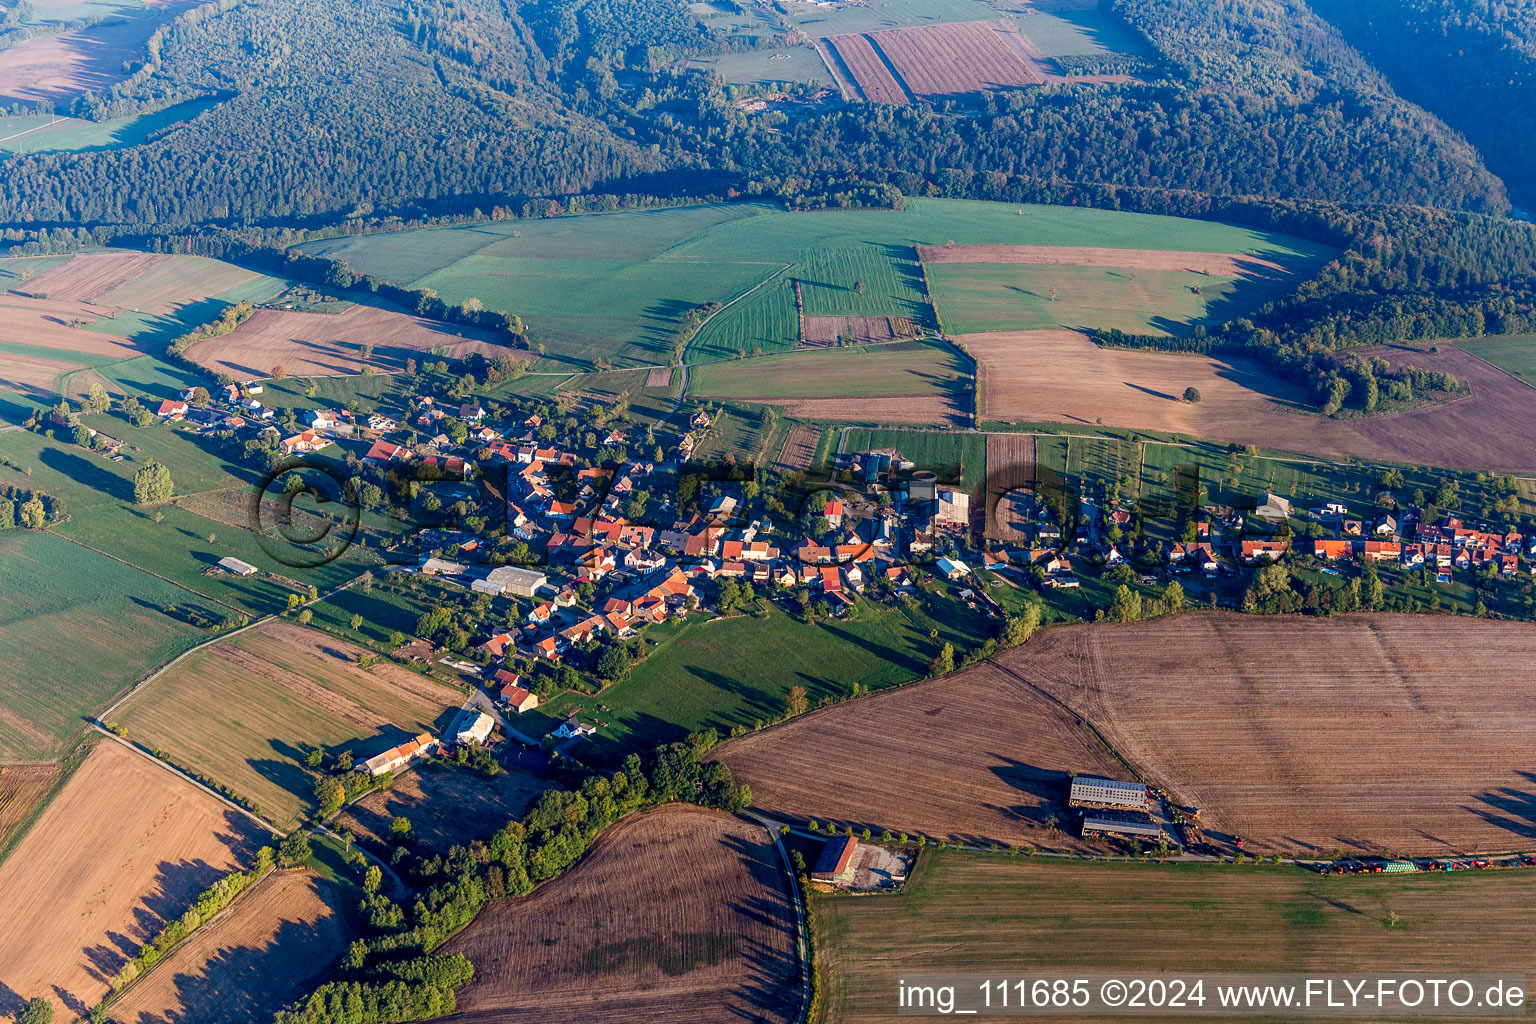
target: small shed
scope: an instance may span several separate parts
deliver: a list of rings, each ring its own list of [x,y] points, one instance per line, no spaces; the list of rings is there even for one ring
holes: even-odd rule
[[[229,556],[219,560],[218,567],[224,571],[237,576],[246,577],[259,573],[257,567],[235,557]]]

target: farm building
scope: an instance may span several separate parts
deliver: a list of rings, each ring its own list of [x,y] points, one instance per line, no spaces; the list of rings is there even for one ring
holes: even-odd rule
[[[1146,813],[1126,811],[1090,811],[1084,813],[1081,832],[1084,838],[1104,836],[1138,839],[1160,839],[1163,835],[1162,828]]]
[[[1255,510],[1256,516],[1266,519],[1289,519],[1293,514],[1293,509],[1289,499],[1270,493],[1266,493],[1261,498]]]
[[[940,486],[936,489],[933,519],[937,522],[949,522],[964,525],[968,524],[970,515],[969,504],[970,499],[968,493],[957,488]]]
[[[854,855],[857,850],[858,842],[854,836],[843,836],[830,839],[825,843],[811,874],[813,881],[847,883],[852,881],[854,870]]]
[[[463,564],[433,557],[423,562],[420,568],[420,572],[425,575],[461,575],[467,571],[467,566]]]
[[[969,574],[970,570],[966,563],[957,559],[942,557],[936,561],[936,569],[947,579],[954,580],[959,579]]]
[[[457,744],[485,744],[495,726],[495,720],[488,715],[473,708],[466,708],[461,713],[454,726],[453,731]]]
[[[371,777],[375,778],[409,765],[412,761],[429,755],[437,746],[437,741],[425,732],[411,740],[370,758],[355,767],[356,772],[365,772]]]
[[[1124,809],[1145,811],[1149,805],[1147,789],[1144,784],[1087,776],[1077,776],[1072,779],[1068,802],[1070,806],[1107,809]]]
[[[235,557],[229,556],[221,559],[217,564],[220,569],[231,574],[244,577],[255,575],[259,570],[253,565]]]
[[[546,584],[547,578],[544,574],[533,570],[510,566],[500,566],[491,570],[483,580],[475,580],[470,587],[476,592],[497,595],[511,594],[522,597],[532,597],[537,590]]]

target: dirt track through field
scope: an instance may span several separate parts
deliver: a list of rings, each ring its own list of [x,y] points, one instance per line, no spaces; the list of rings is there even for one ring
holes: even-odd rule
[[[246,864],[264,836],[251,822],[179,778],[114,742],[100,744],[0,870],[0,951],[0,1021],[12,1021],[18,1008],[7,994],[44,995],[61,1007],[95,1005],[130,955],[168,920],[181,914],[198,893],[233,868]]]
[[[492,902],[474,923],[438,951],[464,954],[476,965],[476,981],[459,992],[459,1012],[445,1020],[461,1024],[743,1024],[791,1024],[799,1007],[801,989],[790,883],[775,844],[762,827],[726,814],[675,804],[630,817],[609,829],[577,866],[523,898]]]
[[[282,871],[270,876],[240,898],[235,907],[181,946],[112,1006],[112,1018],[122,1024],[267,1024],[283,1005],[306,995],[339,961],[351,936],[342,907],[342,890],[307,871]]]

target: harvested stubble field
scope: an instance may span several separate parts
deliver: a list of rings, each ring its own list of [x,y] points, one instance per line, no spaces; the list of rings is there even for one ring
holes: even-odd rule
[[[812,466],[820,441],[822,431],[819,426],[797,425],[789,431],[775,463],[776,467],[804,472]]]
[[[302,763],[309,749],[319,744],[335,755],[346,749],[361,760],[425,730],[437,731],[448,710],[462,702],[460,693],[437,682],[386,662],[364,670],[356,664],[364,649],[320,632],[276,621],[199,651],[172,668],[128,703],[116,717],[133,739],[147,746],[163,748],[174,762],[204,774],[259,804],[267,818],[285,827],[313,805],[312,780]]]
[[[522,361],[532,361],[534,354],[502,344],[492,334],[376,307],[356,305],[338,314],[259,309],[232,333],[195,343],[186,350],[187,357],[209,369],[241,379],[269,376],[275,367],[282,366],[291,377],[359,374],[365,365],[377,370],[394,371],[403,369],[408,358],[419,360],[436,348],[445,348],[450,358],[463,358],[476,351],[491,358],[504,353]],[[372,358],[363,359],[362,346],[373,345]]]
[[[55,385],[62,374],[85,368],[81,364],[20,354],[0,352],[0,389],[23,395],[44,396],[56,393]]]
[[[985,537],[989,540],[1009,544],[1021,541],[1023,537],[1016,525],[1022,521],[1017,504],[1024,491],[1033,490],[1037,483],[1035,439],[1030,435],[1008,434],[988,434],[986,442],[986,466],[987,480]]]
[[[827,708],[723,745],[719,755],[740,782],[751,785],[754,807],[793,818],[905,832],[958,841],[1019,844],[1054,849],[1087,849],[1067,832],[1068,821],[1065,798],[1069,772],[1117,776],[1125,770],[1077,719],[998,666],[983,664],[949,676]],[[829,757],[838,764],[836,785],[825,784]]]
[[[493,778],[487,778],[474,771],[460,768],[434,767],[416,769],[397,778],[390,789],[372,793],[348,807],[338,820],[338,825],[377,849],[389,849],[391,819],[404,816],[412,822],[413,843],[444,854],[456,845],[466,845],[513,819],[520,817],[551,784],[524,769],[512,768]]]
[[[342,907],[343,890],[308,871],[281,871],[269,876],[241,897],[234,908],[201,930],[112,1005],[112,1018],[122,1024],[267,1024],[283,1005],[302,997],[330,973],[343,954],[352,934]]]
[[[1325,619],[1198,614],[1128,625],[1074,626],[1051,630],[998,660],[1044,700],[1049,695],[1083,717],[1145,778],[1200,809],[1208,835],[1241,834],[1249,850],[1313,855],[1386,850],[1426,855],[1536,848],[1536,712],[1526,695],[1536,636],[1532,625],[1442,616],[1353,616]]]
[[[178,917],[201,891],[232,869],[245,866],[268,834],[176,775],[115,742],[103,741],[0,869],[0,916],[8,925],[0,934],[0,1020],[12,1021],[22,999],[44,994],[58,1006],[81,1007],[97,1003],[129,956],[171,918]]]
[[[1449,372],[1469,386],[1471,393],[1399,413],[1333,419],[1312,413],[1305,391],[1279,381],[1258,363],[1201,356],[1101,347],[1072,331],[991,332],[955,338],[980,364],[981,419],[999,422],[1067,422],[1155,430],[1319,455],[1504,472],[1536,470],[1536,389],[1466,352],[1446,345],[1439,353],[1387,347],[1359,350],[1362,359],[1380,355],[1392,364]],[[1189,385],[1202,392],[1199,404],[1185,403],[1180,396]]]
[[[1008,22],[993,20],[894,29],[877,32],[871,37],[912,95],[926,97],[952,95],[1043,84],[1045,77],[1020,42],[1021,34]]]
[[[864,99],[870,102],[905,105],[911,101],[909,95],[887,65],[869,38],[862,35],[837,35],[829,39],[836,53],[856,82]]]
[[[459,1024],[526,1021],[547,1024],[733,1024],[744,1020],[786,1024],[799,1018],[801,988],[790,881],[773,840],[760,825],[689,805],[670,805],[625,819],[607,831],[579,865],[524,898],[496,901],[440,952],[465,954],[476,966],[476,981],[459,992],[460,1012],[446,1019]]]
[[[929,849],[922,854],[903,892],[875,899],[844,895],[816,897],[812,905],[826,940],[817,951],[829,1024],[891,1021],[893,968],[943,972],[989,972],[1006,963],[1015,974],[1059,971],[1156,974],[1265,971],[1427,974],[1465,970],[1468,963],[1518,975],[1536,970],[1529,935],[1536,922],[1536,872],[1511,872],[1326,877],[1295,867],[1065,862]],[[1208,985],[1206,1010],[1217,1002]],[[1212,1020],[1254,1019],[1211,1015]]]
[[[1057,265],[1138,270],[1182,271],[1237,279],[1292,275],[1293,271],[1280,263],[1257,256],[1226,253],[1040,245],[971,245],[943,246],[925,245],[917,248],[923,264]]]

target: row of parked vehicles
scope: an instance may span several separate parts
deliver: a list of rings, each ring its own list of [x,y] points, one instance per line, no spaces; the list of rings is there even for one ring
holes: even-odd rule
[[[1462,858],[1423,860],[1354,859],[1323,863],[1317,866],[1320,873],[1330,875],[1369,874],[1387,874],[1432,871],[1460,871],[1486,869],[1493,865],[1488,858],[1468,857]],[[1526,855],[1502,861],[1502,865],[1513,866],[1536,867],[1536,856]]]

